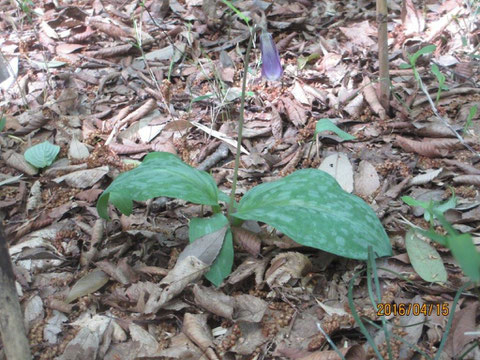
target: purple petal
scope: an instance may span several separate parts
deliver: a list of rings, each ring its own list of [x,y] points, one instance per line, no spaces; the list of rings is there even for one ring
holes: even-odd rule
[[[269,80],[277,80],[283,75],[283,71],[278,51],[271,35],[271,34],[264,30],[261,31],[260,38],[260,45],[262,57],[262,75]]]

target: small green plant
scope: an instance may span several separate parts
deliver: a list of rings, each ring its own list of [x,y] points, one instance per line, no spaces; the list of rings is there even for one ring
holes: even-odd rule
[[[133,209],[133,201],[145,201],[152,198],[162,196],[181,199],[193,203],[210,206],[213,216],[205,218],[195,218],[190,221],[189,237],[191,242],[202,239],[211,234],[221,234],[223,243],[218,255],[206,275],[207,279],[217,286],[230,274],[233,263],[233,250],[231,228],[242,224],[246,220],[259,221],[274,227],[300,244],[329,252],[345,257],[363,260],[368,259],[368,246],[374,248],[376,257],[391,255],[392,250],[389,239],[374,211],[360,198],[344,191],[333,177],[325,172],[315,169],[305,169],[296,171],[290,175],[277,181],[261,184],[249,190],[237,204],[235,197],[240,155],[245,104],[247,71],[253,36],[252,31],[245,55],[244,62],[245,69],[243,79],[234,174],[230,197],[219,190],[212,176],[206,172],[198,170],[186,164],[173,154],[162,152],[149,153],[138,167],[119,175],[102,194],[97,203],[98,214],[103,218],[108,219],[108,203],[112,203],[125,215],[131,214]],[[281,75],[282,70],[278,52],[271,38],[266,36],[262,48],[263,72],[269,80]],[[337,132],[337,128],[324,122],[326,129]]]
[[[478,107],[479,106],[475,105],[470,108],[469,113],[466,120],[463,131],[466,132],[467,132],[471,129],[473,125],[472,121],[476,114],[477,114]]]
[[[4,116],[0,117],[0,132],[2,132],[6,125],[6,117],[2,117]]]
[[[28,149],[26,151],[24,155],[26,161],[32,165],[37,168],[43,168],[48,166],[52,164],[61,149],[58,145],[54,145],[47,141],[36,145],[35,145]]]
[[[444,215],[445,211],[454,207],[456,203],[455,194],[450,199],[443,203],[432,201],[427,202],[419,201],[408,196],[401,197],[403,201],[410,206],[419,206],[425,209],[424,217],[430,224],[429,229],[413,228],[416,232],[449,249],[456,260],[466,275],[475,281],[480,281],[480,254],[477,250],[471,235],[466,233],[459,233],[446,219]],[[445,229],[446,235],[440,234],[435,231],[435,219]]]
[[[440,71],[437,65],[433,63],[431,66],[431,70],[432,72],[436,77],[439,83],[435,103],[435,105],[437,105],[441,95],[442,91],[449,91],[448,87],[444,85],[446,78],[444,74],[440,72]]]

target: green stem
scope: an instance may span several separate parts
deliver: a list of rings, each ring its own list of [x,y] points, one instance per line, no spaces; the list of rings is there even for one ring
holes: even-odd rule
[[[231,216],[235,211],[235,195],[238,177],[238,172],[240,161],[241,148],[243,131],[245,102],[246,88],[249,61],[253,40],[253,32],[251,30],[247,48],[244,59],[244,70],[242,87],[241,100],[240,111],[238,123],[238,131],[237,146],[235,160],[235,165],[234,170],[232,187],[230,196],[230,200],[227,213],[229,220],[231,220]]]

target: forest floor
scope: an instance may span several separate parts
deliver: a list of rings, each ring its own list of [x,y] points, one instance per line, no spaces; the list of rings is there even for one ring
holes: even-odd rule
[[[480,75],[480,2],[467,0],[389,1],[388,34],[391,98],[388,110],[378,101],[378,41],[375,2],[366,0],[234,1],[235,8],[251,18],[263,7],[268,29],[277,45],[284,72],[277,82],[262,78],[259,42],[252,49],[247,76],[244,137],[237,190],[238,198],[255,185],[280,179],[301,168],[325,168],[345,190],[362,198],[375,211],[390,239],[394,256],[378,258],[372,271],[382,297],[374,304],[367,284],[367,262],[350,259],[299,244],[263,223],[250,224],[249,232],[234,234],[235,254],[232,274],[217,288],[204,278],[184,285],[178,295],[153,312],[150,301],[188,243],[190,218],[210,215],[207,208],[179,200],[160,198],[135,204],[129,217],[110,207],[110,222],[99,218],[96,207],[98,198],[117,175],[133,168],[151,151],[176,153],[187,164],[208,171],[227,195],[232,185],[245,50],[251,33],[237,13],[220,1],[184,0],[157,1],[111,0],[56,1],[0,0],[0,56],[9,74],[1,84],[0,185],[0,216],[6,231],[31,348],[35,359],[338,359],[336,348],[348,359],[382,358],[387,359],[480,359],[479,340],[478,293],[449,249],[409,231],[412,227],[429,228],[428,214],[422,207],[406,205],[404,195],[439,207],[457,234],[469,234],[475,245],[479,243],[480,207]],[[318,120],[327,119],[356,139],[348,141],[329,130],[314,134]],[[427,45],[436,45],[414,63],[425,89],[420,87],[408,58]],[[24,151],[46,141],[59,147],[45,148],[27,156]],[[434,221],[436,233],[446,235],[446,229]],[[32,156],[42,163],[40,167],[31,166]]]

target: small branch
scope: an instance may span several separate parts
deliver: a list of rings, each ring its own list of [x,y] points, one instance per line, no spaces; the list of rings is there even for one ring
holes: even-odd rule
[[[230,201],[227,213],[229,220],[231,215],[234,211],[235,195],[238,177],[238,171],[240,160],[241,148],[243,131],[244,119],[245,100],[246,90],[246,86],[250,54],[252,46],[253,40],[253,32],[251,30],[247,48],[244,59],[244,73],[242,87],[241,101],[239,118],[238,125],[238,133],[237,146],[235,160],[235,165],[234,170],[232,187],[230,197]]]
[[[389,113],[390,89],[389,64],[388,55],[388,32],[387,28],[388,16],[387,0],[377,0],[377,16],[378,30],[379,76],[380,91],[379,94],[379,100],[386,112]]]

